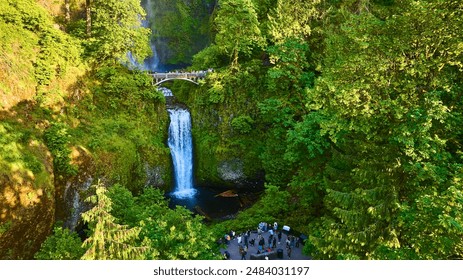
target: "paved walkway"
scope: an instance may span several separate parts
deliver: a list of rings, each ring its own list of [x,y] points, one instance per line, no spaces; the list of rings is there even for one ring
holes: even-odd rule
[[[286,240],[288,236],[283,232],[280,244],[279,245],[277,241],[276,248],[272,250],[283,249],[283,258],[278,258],[275,260],[307,260],[311,259],[309,256],[303,255],[302,250],[303,246],[302,244],[298,247],[294,246],[291,251],[291,258],[288,258],[286,246]],[[222,255],[227,250],[230,254],[230,260],[241,260],[241,256],[239,248],[240,246],[244,246],[244,238],[241,239],[242,242],[239,245],[237,237],[234,239],[229,241],[229,243],[226,249],[221,249]],[[246,257],[247,260],[249,260],[251,254],[256,254],[258,250],[258,243],[257,232],[251,232],[251,235],[248,240],[255,239],[255,246],[249,245]],[[268,232],[264,232],[262,235],[265,239],[265,247],[269,247],[267,242],[270,234]],[[236,232],[236,236],[240,235]]]

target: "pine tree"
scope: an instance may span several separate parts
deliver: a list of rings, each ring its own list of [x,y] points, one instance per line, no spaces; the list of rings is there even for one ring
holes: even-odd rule
[[[83,246],[89,248],[81,258],[87,260],[118,260],[122,259],[127,260],[140,259],[144,259],[147,251],[147,247],[137,247],[136,241],[142,228],[137,227],[129,228],[129,226],[117,224],[114,217],[110,214],[112,202],[106,194],[107,190],[100,181],[94,186],[96,194],[92,196],[87,201],[96,204],[93,208],[82,214],[82,219],[89,224],[91,234],[89,238],[85,240]]]
[[[351,13],[341,8],[345,22],[327,32],[325,67],[314,88],[308,91],[309,109],[326,116],[320,122],[319,133],[332,143],[327,165],[322,171],[324,180],[322,184],[327,193],[324,200],[326,213],[320,221],[319,231],[311,238],[321,258],[444,258],[461,256],[461,235],[461,187],[459,171],[461,167],[461,135],[456,120],[461,120],[461,56],[462,4],[457,1],[416,1],[412,4],[405,1],[388,12],[392,14],[384,19],[364,8]]]

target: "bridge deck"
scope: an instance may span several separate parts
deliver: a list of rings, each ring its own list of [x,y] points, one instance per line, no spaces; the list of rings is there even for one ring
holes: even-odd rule
[[[184,78],[191,79],[200,78],[204,78],[208,72],[204,71],[198,71],[196,72],[178,72],[158,73],[151,73],[150,75],[155,79],[167,79]]]
[[[156,82],[155,85],[158,85],[166,81],[173,80],[186,80],[192,82],[196,84],[198,79],[204,79],[207,73],[211,71],[212,70],[206,70],[208,71],[204,71],[182,72],[176,72],[158,73],[154,72],[149,74],[154,78],[152,79]]]

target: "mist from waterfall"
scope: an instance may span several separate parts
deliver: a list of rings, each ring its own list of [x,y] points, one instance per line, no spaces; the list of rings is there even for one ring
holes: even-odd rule
[[[150,47],[152,52],[152,56],[145,59],[142,64],[137,63],[137,61],[133,57],[131,53],[128,54],[129,59],[134,67],[141,70],[155,72],[161,72],[163,71],[162,67],[156,47],[155,41],[152,36],[150,39]],[[146,13],[146,19],[141,22],[143,27],[151,29],[153,33],[155,32],[154,25],[153,27],[154,20],[153,5],[151,0],[147,0],[142,2],[142,6]]]

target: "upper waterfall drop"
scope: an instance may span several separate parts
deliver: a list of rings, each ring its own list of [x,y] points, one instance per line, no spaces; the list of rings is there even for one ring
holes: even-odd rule
[[[170,124],[168,134],[168,145],[171,151],[175,178],[175,186],[173,194],[176,197],[181,199],[193,197],[196,193],[196,190],[193,186],[193,154],[191,128],[191,119],[189,111],[183,108],[173,108],[168,110],[170,118]]]
[[[131,63],[130,66],[136,69],[153,72],[163,71],[163,65],[160,64],[160,60],[154,38],[150,38],[150,47],[152,52],[152,56],[145,59],[142,64],[138,63],[134,58],[130,52],[128,53],[128,57]],[[154,21],[153,4],[151,0],[146,0],[146,2],[142,2],[142,6],[146,13],[146,19],[141,21],[142,26],[148,28],[154,32],[154,27],[153,23]]]

